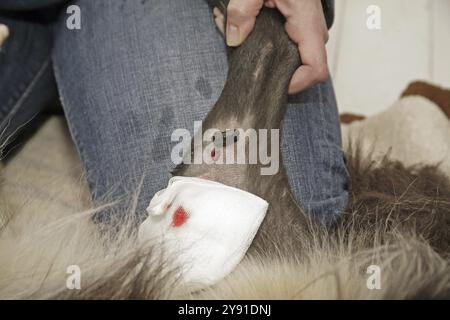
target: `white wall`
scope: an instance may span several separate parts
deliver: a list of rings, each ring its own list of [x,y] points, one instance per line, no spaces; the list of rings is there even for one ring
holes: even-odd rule
[[[350,112],[371,115],[389,107],[397,98],[410,81],[418,79],[427,80],[450,87],[450,0],[336,0],[336,18],[327,47],[331,74],[334,80],[340,112]],[[378,5],[381,10],[381,30],[369,30],[366,25],[368,17],[366,10],[371,5]]]

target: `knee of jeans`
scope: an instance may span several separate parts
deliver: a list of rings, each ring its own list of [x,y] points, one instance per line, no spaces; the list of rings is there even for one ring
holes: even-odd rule
[[[288,165],[287,170],[292,191],[296,200],[305,210],[311,216],[328,225],[333,223],[347,207],[349,195],[348,190],[349,175],[346,163],[345,155],[340,151],[339,155],[331,157],[331,161],[318,162],[312,165],[300,168],[301,170],[294,174],[295,170]]]
[[[337,221],[337,220],[347,207],[349,195],[347,190],[343,189],[341,193],[335,196],[327,198],[323,200],[313,201],[303,203],[303,207],[310,216],[316,219],[325,225],[331,225]]]

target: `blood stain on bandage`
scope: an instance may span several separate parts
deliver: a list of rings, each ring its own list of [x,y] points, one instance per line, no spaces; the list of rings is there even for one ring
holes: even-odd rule
[[[177,209],[174,213],[172,217],[172,226],[175,227],[179,227],[183,225],[186,221],[188,218],[188,214],[183,207],[179,206]]]

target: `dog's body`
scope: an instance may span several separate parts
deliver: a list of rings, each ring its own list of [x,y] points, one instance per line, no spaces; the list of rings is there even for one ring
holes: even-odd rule
[[[284,31],[282,18],[278,11],[264,8],[258,18],[255,27],[248,39],[239,47],[229,51],[229,72],[224,89],[217,103],[204,121],[203,129],[216,128],[222,131],[241,128],[267,129],[280,128],[286,109],[288,84],[293,73],[301,64],[297,48]],[[315,220],[307,215],[294,200],[284,168],[281,160],[278,174],[265,176],[260,174],[260,165],[184,165],[176,171],[177,175],[204,177],[254,193],[269,202],[270,206],[266,217],[254,241],[250,251],[266,254],[274,249],[284,248],[284,244],[295,241],[302,232],[301,241],[297,241],[296,245],[300,251],[307,235],[314,228]],[[430,218],[417,215],[412,217],[417,220],[417,230],[422,230],[422,226],[430,227]],[[225,13],[228,1],[224,0],[209,0],[210,5],[221,9]],[[450,238],[445,234],[446,243],[437,244],[447,249]],[[439,227],[440,221],[432,222],[438,231],[447,232]],[[410,219],[407,217],[396,217],[400,219]],[[448,219],[437,215],[435,218]],[[268,237],[274,241],[267,241]]]

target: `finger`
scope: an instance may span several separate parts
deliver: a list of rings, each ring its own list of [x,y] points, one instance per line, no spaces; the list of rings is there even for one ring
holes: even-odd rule
[[[217,27],[222,34],[223,36],[225,33],[225,20],[224,16],[221,11],[217,8],[214,8],[213,12],[215,17],[214,19]]]
[[[224,20],[218,17],[219,18],[215,18],[215,23],[217,27],[223,36],[225,33],[225,24]]]
[[[222,12],[221,12],[219,8],[215,7],[213,9],[213,13],[215,17],[221,17],[223,18],[224,16]]]
[[[0,24],[0,46],[2,45],[5,40],[9,37],[9,30],[7,26],[3,24]]]
[[[255,24],[256,18],[260,11],[264,3],[264,0],[248,0],[244,1],[240,0],[230,0],[227,9],[227,19],[226,34],[227,44],[230,46],[239,46],[248,36],[252,30]]]
[[[276,8],[276,5],[274,1],[270,0],[266,0],[265,2],[265,6],[271,8]]]
[[[289,91],[290,94],[297,93],[311,87],[316,84],[325,81],[329,78],[329,74],[327,64],[327,56],[324,41],[321,36],[312,36],[307,40],[301,41],[299,45],[299,51],[302,62],[302,66],[296,70],[290,82]]]

